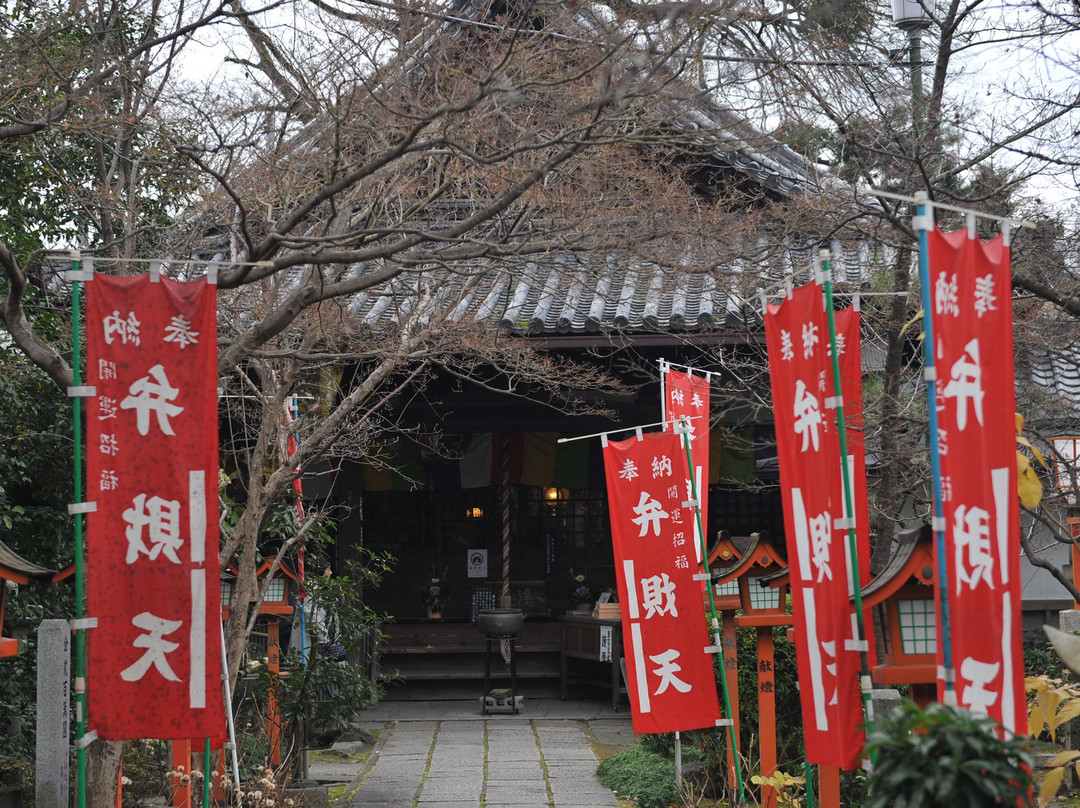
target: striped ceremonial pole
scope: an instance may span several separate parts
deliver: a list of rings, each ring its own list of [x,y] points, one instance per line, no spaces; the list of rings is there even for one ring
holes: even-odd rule
[[[502,450],[502,574],[501,608],[510,608],[511,604],[510,587],[510,539],[511,511],[510,488],[510,439],[508,433],[503,433]],[[501,652],[506,664],[510,663],[511,651],[509,639],[503,639],[501,643]]]
[[[502,579],[501,602],[502,608],[510,608],[510,523],[511,519],[510,494],[510,440],[508,435],[504,433],[502,444]]]
[[[305,547],[301,545],[297,552],[298,599],[301,659],[305,666],[308,660],[308,644],[305,605],[307,594],[304,586],[306,579]],[[293,460],[293,472],[299,474],[298,455],[300,447],[298,426],[299,414],[297,396],[292,396],[286,404],[285,415],[287,433],[286,444],[286,461]],[[295,509],[298,526],[302,524],[304,517],[304,507],[302,497],[302,482],[299,475],[291,484],[294,491]]]

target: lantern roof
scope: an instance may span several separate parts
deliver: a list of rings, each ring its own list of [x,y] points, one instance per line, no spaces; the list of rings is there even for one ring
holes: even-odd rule
[[[760,586],[769,588],[790,585],[790,567],[787,566],[775,572],[759,577],[758,582]]]
[[[295,581],[299,581],[299,576],[285,561],[279,562],[275,573],[275,577],[283,576]],[[226,581],[235,580],[238,576],[239,572],[235,564],[230,563],[226,569],[221,574],[221,580]],[[266,559],[257,567],[255,573],[257,578],[265,577],[273,565],[273,559]]]
[[[862,590],[863,605],[868,608],[880,604],[893,595],[914,578],[916,583],[932,586],[934,578],[933,536],[929,525],[922,525],[899,533],[897,546],[889,562],[879,575]]]
[[[13,581],[19,584],[27,584],[30,579],[52,579],[56,571],[38,565],[23,558],[0,540],[0,578]]]
[[[708,550],[708,561],[710,565],[715,564],[719,566],[728,567],[738,562],[741,558],[750,539],[746,537],[733,538],[728,530],[719,530],[717,536],[717,541]]]
[[[300,580],[297,574],[284,561],[280,561],[275,572],[275,577],[284,576],[296,581]],[[273,565],[273,559],[267,559],[256,569],[256,577],[263,577],[267,575]]]
[[[783,567],[788,566],[786,560],[773,545],[768,532],[763,531],[750,534],[750,541],[738,562],[725,570],[712,582],[716,584],[723,584],[747,574],[756,567],[772,573]]]

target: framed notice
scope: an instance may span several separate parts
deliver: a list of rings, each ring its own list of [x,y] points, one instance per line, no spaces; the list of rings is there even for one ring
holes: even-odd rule
[[[469,549],[467,552],[467,576],[470,578],[486,578],[488,574],[488,553],[487,549]]]

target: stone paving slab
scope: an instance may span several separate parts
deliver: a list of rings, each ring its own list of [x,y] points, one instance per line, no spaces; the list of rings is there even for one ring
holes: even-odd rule
[[[415,796],[415,787],[408,790],[385,789],[374,787],[365,786],[362,796],[357,795],[352,804],[357,805],[366,805],[373,803],[385,802],[394,805],[398,808],[410,804]]]
[[[489,750],[487,758],[489,765],[506,765],[529,764],[539,764],[541,757],[541,751],[535,746],[530,750],[512,750],[508,751],[494,750]]]
[[[533,779],[538,778],[543,779],[544,773],[539,762],[531,763],[527,762],[501,763],[495,763],[489,762],[487,775],[489,782],[507,779]]]
[[[440,768],[469,768],[476,767],[482,769],[485,757],[484,750],[481,748],[476,750],[455,751],[437,750],[431,757],[429,766]]]
[[[470,800],[475,803],[479,801],[483,785],[479,782],[464,783],[459,781],[455,782],[442,783],[429,781],[425,783],[420,793],[420,799]]]
[[[513,790],[490,791],[485,793],[484,802],[485,806],[494,805],[507,805],[530,806],[534,808],[549,806],[549,797],[547,791]]]
[[[468,781],[483,782],[484,772],[482,767],[475,768],[463,768],[439,769],[433,768],[428,771],[428,782],[437,780]]]

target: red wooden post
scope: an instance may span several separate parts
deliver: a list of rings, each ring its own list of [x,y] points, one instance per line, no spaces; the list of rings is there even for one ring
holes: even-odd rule
[[[1067,518],[1067,522],[1073,543],[1071,546],[1071,553],[1072,581],[1075,587],[1080,588],[1080,547],[1077,543],[1080,538],[1080,516],[1076,515],[1078,510],[1070,507],[1070,512]],[[1074,601],[1074,609],[1080,609],[1080,602]]]
[[[787,614],[786,604],[789,580],[785,574],[783,558],[776,552],[767,534],[755,533],[750,538],[738,562],[730,567],[715,580],[717,587],[737,579],[739,602],[731,605],[741,608],[741,613],[733,618],[734,626],[755,628],[757,637],[759,718],[759,750],[761,775],[767,777],[775,772],[777,763],[773,627],[792,624],[792,617]],[[777,792],[769,787],[762,787],[762,805],[766,808],[776,808]]]
[[[268,669],[270,676],[267,719],[268,723],[268,738],[271,764],[276,767],[281,765],[281,723],[276,694],[280,665],[279,625],[276,616],[271,616],[267,630]]]
[[[728,689],[731,713],[730,718],[733,722],[732,733],[734,740],[734,745],[729,743],[728,755],[729,771],[729,782],[734,783],[736,778],[735,767],[735,757],[741,747],[740,730],[737,650],[736,628],[734,618],[734,612],[721,611],[720,616],[722,631],[723,660]]]
[[[772,626],[761,626],[757,630],[760,757],[760,769],[762,777],[768,777],[776,771],[777,765],[774,654]],[[761,808],[777,808],[777,792],[769,786],[762,785]]]
[[[840,806],[840,771],[837,766],[822,764],[819,768],[819,799],[818,804],[824,808],[828,806]]]
[[[121,760],[118,772],[117,788],[116,791],[115,808],[122,808],[123,773],[123,764]]]
[[[223,784],[227,774],[227,765],[226,750],[223,749],[218,751],[214,757],[215,763],[213,775],[217,775],[212,780],[211,796],[214,801],[221,803],[226,801],[226,792]]]
[[[192,804],[191,759],[191,740],[173,740],[171,746],[171,753],[170,766],[171,770],[177,773],[172,779],[172,796],[171,805],[175,808],[191,808]],[[183,774],[188,776],[187,783],[183,782]]]

